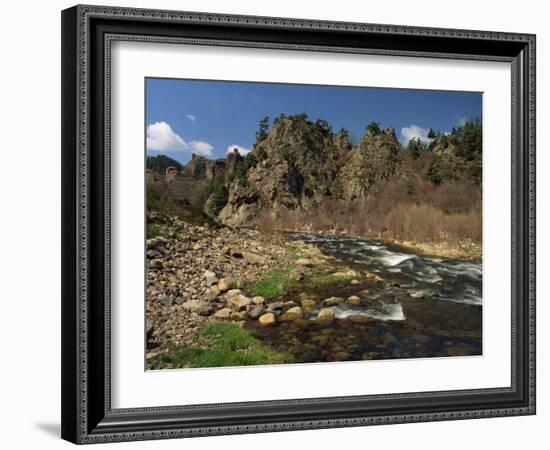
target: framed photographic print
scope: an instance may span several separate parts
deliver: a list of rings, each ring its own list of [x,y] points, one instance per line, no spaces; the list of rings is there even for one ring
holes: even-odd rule
[[[75,444],[535,414],[535,35],[89,6],[76,6],[62,12],[62,184],[63,188],[62,397],[62,436]]]

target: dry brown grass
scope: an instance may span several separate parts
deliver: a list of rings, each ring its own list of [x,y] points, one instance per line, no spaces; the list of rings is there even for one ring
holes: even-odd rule
[[[400,179],[386,183],[368,199],[351,203],[329,199],[324,200],[315,208],[307,211],[293,210],[280,210],[275,213],[270,211],[263,214],[255,221],[258,228],[266,230],[273,229],[298,230],[318,232],[339,233],[343,232],[352,235],[369,236],[389,240],[405,241],[458,242],[467,241],[480,243],[482,238],[482,226],[481,195],[479,186],[467,183],[452,183],[436,186],[421,179]]]
[[[470,211],[461,213],[447,214],[440,209],[427,204],[398,204],[389,210],[386,214],[380,215],[369,221],[369,228],[382,238],[414,240],[458,240],[467,239],[480,242],[482,229],[481,222],[481,211]]]

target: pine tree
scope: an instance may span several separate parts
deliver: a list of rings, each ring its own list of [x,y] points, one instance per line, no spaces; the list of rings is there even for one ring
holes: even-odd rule
[[[260,120],[259,124],[259,128],[256,134],[257,143],[266,139],[268,135],[269,123],[269,117],[267,116]]]
[[[421,143],[418,139],[414,138],[412,138],[409,142],[407,148],[413,160],[417,160],[419,158],[421,149]]]
[[[368,124],[367,128],[367,132],[371,133],[376,135],[381,133],[381,130],[378,123],[374,121],[372,121]]]
[[[441,173],[435,157],[433,157],[431,162],[426,173],[425,178],[430,181],[434,184],[439,185],[443,181],[443,177]]]

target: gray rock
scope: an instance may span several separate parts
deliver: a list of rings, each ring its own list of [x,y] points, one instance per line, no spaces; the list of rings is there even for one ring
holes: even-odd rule
[[[182,305],[184,309],[205,316],[211,315],[214,311],[213,306],[206,302],[199,300],[189,300]]]
[[[250,309],[247,314],[251,319],[255,320],[265,313],[265,308],[261,305],[257,305]]]
[[[175,299],[173,295],[161,294],[158,297],[158,299],[163,305],[167,307],[171,306],[174,302]]]
[[[218,297],[216,293],[212,292],[206,292],[202,297],[205,301],[209,302],[213,301]]]
[[[215,273],[209,270],[206,270],[203,275],[206,281],[206,285],[209,286],[211,286],[218,283],[219,280],[218,279]]]

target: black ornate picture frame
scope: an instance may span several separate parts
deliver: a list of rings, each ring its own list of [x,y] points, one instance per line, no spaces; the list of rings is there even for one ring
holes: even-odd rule
[[[535,414],[535,35],[524,34],[275,18],[91,6],[76,6],[62,12],[62,385],[62,437],[76,444],[91,443],[370,425]],[[351,53],[510,62],[512,69],[512,193],[512,359],[511,386],[484,389],[303,399],[128,409],[111,408],[110,297],[110,88],[110,48],[113,41],[134,41],[226,46],[345,53]]]

